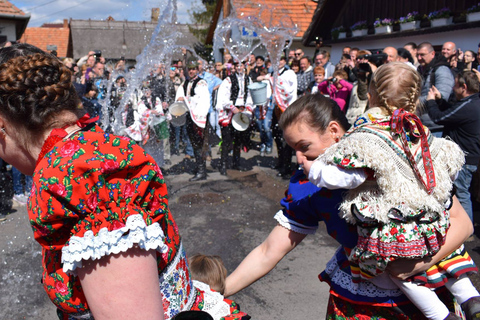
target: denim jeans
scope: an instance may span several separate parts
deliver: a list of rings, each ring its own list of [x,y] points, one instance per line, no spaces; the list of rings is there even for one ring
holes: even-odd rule
[[[456,195],[458,199],[462,206],[469,216],[473,224],[473,212],[472,208],[471,195],[469,191],[470,185],[472,180],[473,174],[477,169],[477,166],[473,165],[465,164],[459,173],[457,178],[454,182],[456,189]]]
[[[179,147],[180,139],[185,142],[186,146],[185,151],[186,154],[192,157],[194,156],[193,148],[189,138],[188,137],[186,129],[186,125],[184,125],[180,127],[174,127],[175,141],[175,151],[179,151]]]
[[[26,176],[25,174],[25,189],[24,189],[21,178],[23,174],[14,167],[12,167],[12,173],[13,183],[14,193],[17,194],[30,193],[30,191],[32,187],[33,182],[32,181],[32,177],[30,176]]]
[[[260,119],[260,108],[258,105],[255,109],[255,114],[256,124],[259,131],[262,144],[265,144],[267,148],[272,148],[273,142],[273,138],[271,126],[272,122],[273,109],[272,107],[268,107],[267,112],[264,119]]]

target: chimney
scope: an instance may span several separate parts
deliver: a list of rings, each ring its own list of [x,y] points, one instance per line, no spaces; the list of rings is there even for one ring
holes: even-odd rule
[[[160,10],[159,8],[152,8],[151,13],[151,21],[154,22],[158,22],[159,18]]]
[[[63,22],[63,28],[68,28],[69,23],[68,25],[68,19],[64,19]]]

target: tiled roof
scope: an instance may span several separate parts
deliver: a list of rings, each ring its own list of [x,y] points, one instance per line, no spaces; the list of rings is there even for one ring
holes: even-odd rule
[[[20,15],[25,15],[25,13],[21,10],[11,3],[5,0],[0,0],[0,14]]]
[[[71,52],[68,52],[70,35],[70,29],[66,23],[65,25],[60,28],[56,27],[55,28],[43,27],[35,27],[27,28],[19,42],[28,43],[38,47],[39,48],[46,51],[47,49],[47,45],[57,45],[57,53],[58,57],[64,57],[71,56]]]
[[[115,21],[93,20],[81,20],[71,19],[70,24],[72,37],[73,53],[73,57],[77,59],[89,53],[89,50],[98,50],[102,51],[102,56],[108,59],[117,59],[122,56],[130,60],[135,60],[138,55],[142,53],[143,49],[150,41],[152,35],[157,25],[157,22],[147,21]],[[189,25],[183,24],[176,24],[177,31],[182,34],[177,43],[179,45],[191,46],[199,40],[189,31]],[[198,27],[207,27],[202,25]]]
[[[264,0],[263,2],[270,10],[273,9],[274,20],[277,20],[274,18],[280,18],[285,15],[291,18],[298,28],[298,32],[295,37],[302,37],[310,24],[317,5],[317,3],[310,0]],[[232,4],[238,15],[242,13],[246,16],[257,16],[261,7],[258,2],[247,0],[232,0]]]

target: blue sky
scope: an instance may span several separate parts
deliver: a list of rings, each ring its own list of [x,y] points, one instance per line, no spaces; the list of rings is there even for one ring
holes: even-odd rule
[[[8,0],[23,11],[30,13],[31,17],[28,27],[40,26],[44,23],[61,22],[65,19],[81,19],[104,20],[111,16],[116,20],[127,20],[131,21],[150,20],[151,8],[156,7],[163,8],[168,0],[23,0],[19,1],[15,0]],[[202,6],[200,0],[177,0],[177,19],[179,23],[186,23],[190,22],[187,10],[195,6]]]

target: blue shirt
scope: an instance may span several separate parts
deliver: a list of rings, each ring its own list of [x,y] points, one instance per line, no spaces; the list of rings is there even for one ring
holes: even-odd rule
[[[222,83],[222,80],[216,76],[208,72],[203,71],[199,76],[199,77],[203,79],[207,82],[208,88],[210,95],[210,106],[209,113],[212,113],[214,110],[214,106],[212,106],[212,93],[214,88]]]
[[[342,201],[345,190],[341,189],[335,190],[321,189],[309,182],[303,171],[298,170],[291,179],[286,195],[281,201],[283,208],[275,217],[279,224],[288,229],[301,234],[312,234],[317,231],[320,220],[325,223],[328,234],[341,245],[327,264],[326,268],[319,276],[320,280],[328,283],[336,295],[358,303],[373,304],[388,306],[398,303],[408,303],[408,299],[398,289],[386,290],[376,287],[372,282],[362,282],[358,284],[352,282],[350,266],[348,259],[351,250],[356,246],[358,238],[356,226],[348,223],[339,216],[339,205]]]

